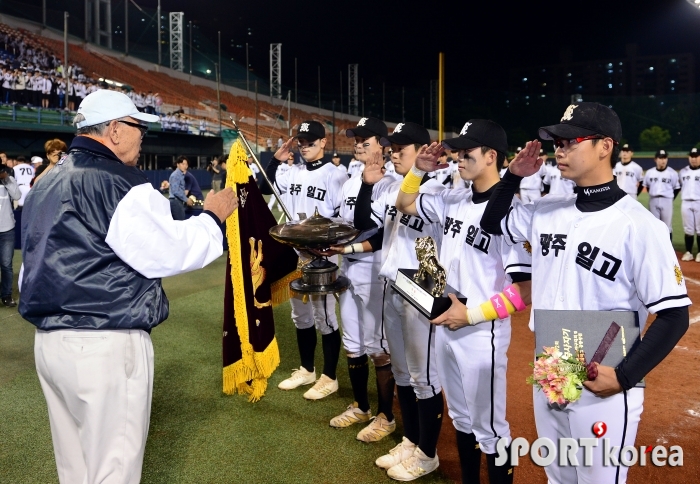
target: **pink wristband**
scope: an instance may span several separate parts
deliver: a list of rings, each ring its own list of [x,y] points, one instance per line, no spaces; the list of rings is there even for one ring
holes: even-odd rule
[[[509,314],[507,309],[505,303],[499,293],[490,298],[490,300],[499,318],[499,319],[503,319],[508,318]]]
[[[526,309],[526,305],[520,296],[515,286],[511,285],[503,289],[503,293],[514,306],[518,312]]]

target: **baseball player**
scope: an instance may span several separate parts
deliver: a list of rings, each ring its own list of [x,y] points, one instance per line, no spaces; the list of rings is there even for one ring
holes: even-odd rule
[[[348,171],[346,167],[341,163],[340,155],[336,152],[334,152],[331,159],[332,163],[336,166],[336,168],[342,172],[347,175]]]
[[[502,235],[492,235],[478,227],[490,195],[499,182],[499,170],[506,156],[507,146],[506,134],[502,127],[492,121],[473,118],[467,122],[457,138],[448,139],[422,148],[410,173],[406,176],[396,202],[398,211],[430,221],[437,220],[444,227],[440,249],[440,263],[446,268],[448,284],[467,297],[468,308],[453,295],[451,308],[431,322],[437,325],[436,348],[438,372],[446,393],[448,409],[456,430],[463,482],[479,482],[479,471],[482,451],[487,457],[489,479],[492,484],[513,482],[513,467],[508,463],[496,466],[496,445],[501,438],[510,440],[510,429],[505,417],[507,351],[511,336],[510,314],[525,307],[529,292],[531,257],[524,244],[508,245]],[[472,191],[452,190],[434,194],[420,194],[416,185],[423,173],[437,168],[436,162],[444,149],[459,149],[461,177],[472,180]],[[417,466],[426,471],[438,463],[424,458],[418,459]],[[415,470],[403,463],[404,472],[414,474]],[[516,206],[523,204],[511,194],[511,202]]]
[[[357,433],[357,439],[366,442],[378,441],[393,432],[396,426],[392,408],[395,382],[392,374],[390,352],[386,341],[381,298],[375,296],[383,291],[383,285],[378,279],[382,252],[380,248],[382,234],[375,236],[376,242],[368,240],[346,246],[343,250],[341,273],[351,281],[351,286],[340,295],[340,312],[343,325],[343,344],[347,355],[348,371],[355,401],[341,414],[330,420],[330,427],[345,428],[357,423],[372,422]],[[354,138],[355,158],[364,165],[373,156],[383,161],[383,148],[379,140],[387,135],[387,127],[381,120],[369,117],[360,119],[356,127],[346,130],[346,136]],[[344,220],[354,221],[356,203],[362,181],[362,175],[347,180],[342,188],[340,215]],[[378,397],[377,416],[372,420],[368,396],[369,358],[375,367]],[[379,195],[394,182],[392,177],[384,175],[377,185],[375,194]]]
[[[672,241],[672,225],[673,201],[680,191],[680,185],[677,171],[667,168],[668,154],[663,149],[656,152],[655,157],[655,161],[656,167],[648,170],[645,175],[643,181],[643,185],[649,193],[649,210],[654,216],[662,221],[666,224]]]
[[[697,148],[692,148],[688,155],[689,165],[680,170],[679,175],[681,187],[681,212],[685,238],[685,243],[686,251],[681,260],[686,261],[690,261],[694,258],[692,253],[694,240],[694,236],[698,236],[698,245],[700,249],[700,170],[700,154]],[[695,260],[700,263],[700,251]]]
[[[445,167],[435,170],[434,175],[435,180],[439,183],[447,187],[452,188],[452,177],[454,170],[452,164],[448,162],[448,152],[443,152],[438,161],[439,166],[440,165]]]
[[[406,467],[413,468],[415,462],[434,458],[437,465],[436,446],[441,428],[444,402],[435,359],[435,329],[423,315],[391,288],[399,268],[418,269],[418,262],[415,247],[415,239],[429,235],[439,244],[443,231],[437,220],[430,222],[418,216],[407,215],[396,211],[396,201],[404,176],[412,167],[420,147],[430,142],[430,135],[423,126],[408,122],[398,124],[392,135],[382,138],[381,143],[392,147],[392,158],[396,171],[402,177],[372,201],[373,186],[382,180],[380,164],[373,160],[367,161],[355,213],[355,227],[365,230],[381,227],[384,231],[381,269],[379,275],[383,280],[384,323],[387,340],[392,357],[392,371],[395,377],[404,430],[402,441],[387,454],[378,458],[376,464],[394,478],[405,476],[405,467],[399,466],[410,457],[413,461]],[[425,176],[420,185],[420,193],[441,193],[447,187]],[[410,475],[408,481],[421,477]]]
[[[637,385],[674,347],[688,328],[688,307],[691,303],[675,253],[665,234],[664,225],[621,189],[612,174],[622,130],[617,114],[606,106],[591,101],[569,105],[559,124],[540,128],[539,138],[553,140],[556,147],[555,155],[562,174],[576,183],[576,195],[568,197],[547,197],[529,205],[511,205],[511,197],[518,188],[521,178],[540,171],[541,161],[536,157],[541,143],[533,141],[512,161],[507,172],[490,200],[481,223],[483,229],[493,234],[506,234],[507,243],[529,242],[532,246],[532,309],[561,310],[637,311],[642,332],[649,313],[658,315],[638,344],[629,350],[625,359],[615,368],[596,364],[599,376],[584,383],[585,388],[579,400],[568,405],[564,411],[549,406],[543,391],[534,390],[534,410],[538,436],[556,442],[561,438],[590,438],[593,423],[602,420],[607,424],[606,440],[619,449],[634,444],[643,404],[644,389]],[[625,483],[628,469],[623,465],[604,465],[604,448],[593,448],[592,466],[563,466],[557,459],[545,469],[550,483]],[[582,462],[584,451],[581,447],[576,457]]]
[[[542,193],[544,189],[543,183],[543,179],[546,173],[546,168],[544,165],[539,172],[525,178],[521,181],[519,193],[523,203],[530,203],[542,197]],[[519,146],[516,150],[516,155],[523,149]]]
[[[275,179],[280,177],[289,170],[291,169],[294,164],[294,153],[290,151],[286,163],[282,162],[277,167],[275,175]],[[273,195],[271,195],[268,204],[268,208],[272,211],[275,204],[279,205],[277,202],[277,198]]]
[[[358,160],[353,157],[350,162],[348,166],[348,177],[352,178],[361,174],[364,169],[364,164]]]
[[[554,160],[550,163],[547,159],[548,157],[547,153],[544,149],[540,149],[539,157],[543,162],[543,167],[545,167],[545,175],[543,179],[544,193],[546,194],[559,195],[569,195],[574,193],[575,184],[570,180],[562,177],[562,175]]]
[[[507,157],[505,158],[503,165],[503,169],[502,167],[499,171],[499,176],[502,178],[507,170],[508,169],[509,161]]]
[[[618,185],[629,195],[635,199],[642,190],[643,171],[642,167],[632,160],[634,153],[629,144],[623,144],[620,150],[620,161],[616,163],[613,172],[616,178]]]
[[[27,195],[30,189],[31,182],[35,175],[35,169],[23,156],[18,158],[19,163],[14,167],[15,177],[21,196],[18,202],[18,207],[23,207]]]
[[[305,161],[306,169],[290,169],[276,179],[277,166],[272,159],[265,171],[280,194],[287,194],[288,209],[294,218],[298,220],[301,213],[312,216],[317,208],[321,216],[330,217],[337,216],[341,202],[341,188],[348,178],[331,163],[323,159],[324,148],[326,144],[325,129],[322,124],[316,121],[304,121],[299,126],[297,135],[286,142],[275,153],[274,158],[278,163],[287,161],[294,142],[297,142],[302,156]],[[292,310],[292,319],[297,329],[297,339],[301,362],[300,368],[295,370],[290,377],[279,383],[279,389],[289,390],[316,382],[313,387],[304,394],[304,398],[312,400],[320,399],[338,390],[336,371],[341,342],[335,310],[335,298],[331,295],[325,296],[311,296],[307,304],[296,298],[290,299]],[[317,381],[314,365],[314,354],[317,341],[316,328],[321,333],[324,362],[323,373]]]

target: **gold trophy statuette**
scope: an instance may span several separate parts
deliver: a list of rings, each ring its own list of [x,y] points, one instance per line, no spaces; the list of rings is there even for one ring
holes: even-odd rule
[[[436,243],[429,235],[421,238],[416,239],[416,253],[419,264],[419,269],[414,277],[414,281],[420,284],[427,289],[433,297],[438,297],[442,296],[446,286],[446,272],[443,266],[439,262]],[[430,281],[426,279],[429,275],[433,282],[433,288],[425,287]]]

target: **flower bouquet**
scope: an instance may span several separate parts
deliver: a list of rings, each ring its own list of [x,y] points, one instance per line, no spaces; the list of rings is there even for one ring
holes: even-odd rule
[[[526,382],[542,390],[546,396],[551,407],[563,410],[568,404],[576,401],[580,398],[583,387],[583,382],[589,380],[591,376],[582,351],[577,352],[577,357],[565,357],[556,347],[544,347],[544,352],[536,356],[536,361],[529,364],[533,369],[533,374],[527,378]]]

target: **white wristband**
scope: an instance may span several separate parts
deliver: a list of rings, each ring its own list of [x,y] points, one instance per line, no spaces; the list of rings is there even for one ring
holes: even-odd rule
[[[480,306],[475,306],[477,307],[472,307],[467,309],[467,320],[469,325],[474,325],[486,321],[485,315],[484,315],[483,311]]]
[[[414,165],[411,169],[411,172],[415,175],[422,178],[425,174],[426,172],[419,169]]]
[[[348,254],[363,253],[364,251],[363,244],[361,243],[357,243],[353,244],[344,246],[343,250],[343,254]]]

